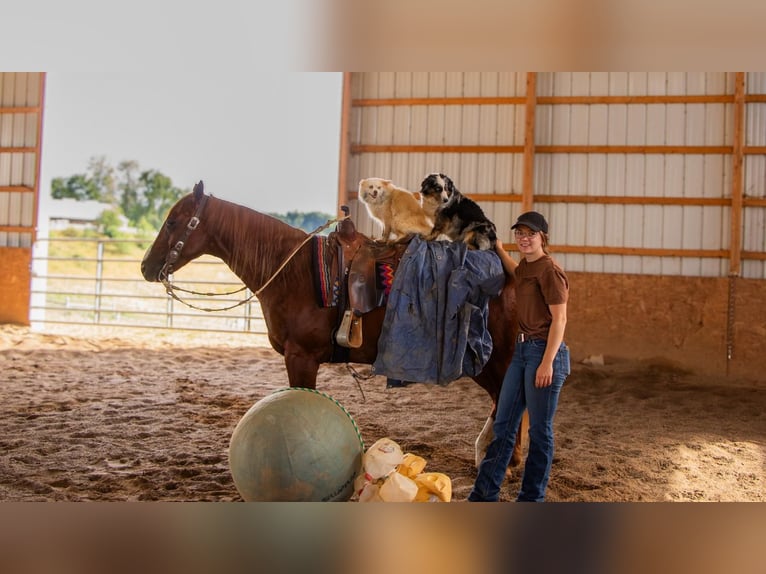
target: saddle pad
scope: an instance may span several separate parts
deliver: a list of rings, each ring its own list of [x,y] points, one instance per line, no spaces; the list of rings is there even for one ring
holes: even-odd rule
[[[327,238],[323,236],[314,236],[312,242],[313,277],[317,304],[321,307],[333,307],[338,305],[340,286],[336,267],[334,263],[336,255],[333,250],[329,247]]]
[[[389,263],[380,261],[376,261],[376,287],[379,294],[382,294],[382,298],[381,305],[385,305],[393,283],[394,277],[394,267]]]
[[[313,279],[317,304],[322,307],[338,307],[340,294],[340,287],[336,261],[337,254],[335,248],[330,245],[328,239],[322,236],[315,236],[312,240],[312,253]],[[377,306],[385,306],[393,283],[395,269],[392,264],[384,261],[375,261],[375,267],[377,302]]]

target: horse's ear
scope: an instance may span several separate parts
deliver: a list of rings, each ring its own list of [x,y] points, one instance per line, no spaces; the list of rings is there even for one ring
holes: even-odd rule
[[[204,185],[202,180],[201,180],[194,186],[193,191],[195,201],[197,201],[201,200],[201,199],[204,194]]]

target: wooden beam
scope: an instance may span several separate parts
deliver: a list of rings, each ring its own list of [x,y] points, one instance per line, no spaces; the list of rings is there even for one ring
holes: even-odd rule
[[[727,198],[703,197],[677,197],[655,196],[601,196],[579,195],[536,195],[533,200],[538,203],[545,203],[615,205],[669,205],[692,206],[728,206],[732,202]],[[465,194],[475,201],[495,201],[499,202],[510,201],[519,201],[521,196],[517,194]],[[754,203],[758,203],[762,200],[754,200]],[[766,205],[766,198],[762,201]]]
[[[602,104],[697,104],[720,103],[732,103],[734,99],[733,95],[720,94],[722,95],[641,95],[603,96],[599,95],[583,96],[547,96],[538,98],[538,105],[565,105],[579,104],[583,105]]]
[[[523,169],[522,212],[528,211],[532,209],[534,193],[535,152],[536,148],[535,141],[535,115],[537,99],[536,94],[536,72],[528,72],[527,77],[525,115],[525,128],[524,151]]]
[[[766,198],[748,198],[744,197],[742,201],[743,206],[750,207],[766,207]]]
[[[629,145],[625,146],[609,145],[542,145],[534,147],[534,154],[552,154],[556,153],[569,154],[577,153],[586,154],[689,154],[730,155],[733,151],[732,146],[671,146],[649,145]],[[420,145],[356,144],[351,146],[351,154],[374,153],[525,153],[527,146],[513,145],[500,146],[494,145]]]
[[[344,72],[343,75],[341,120],[339,168],[338,185],[338,196],[337,213],[340,214],[340,207],[344,205],[348,205],[349,197],[347,193],[348,161],[350,156],[349,143],[350,116],[351,102],[351,72]]]
[[[471,145],[386,145],[356,144],[351,146],[351,154],[370,153],[483,153],[521,153],[525,150],[522,145],[513,146]]]
[[[623,205],[675,205],[690,206],[694,205],[701,206],[728,206],[731,202],[728,198],[718,197],[678,197],[656,196],[601,196],[579,195],[537,195],[534,200],[541,203],[577,203]]]
[[[492,194],[466,193],[465,195],[478,202],[501,202],[499,203],[508,202],[522,202],[524,197],[522,194],[518,194],[510,193],[512,194],[502,193]]]
[[[706,95],[614,95],[564,96],[541,96],[537,98],[537,105],[555,105],[636,104],[687,104],[734,103],[735,96],[731,94],[710,94]],[[357,98],[352,101],[352,107],[412,106],[457,105],[526,105],[526,97],[509,96],[505,97],[432,97],[410,98]],[[749,103],[766,102],[766,94],[748,94],[745,101]]]
[[[0,146],[0,153],[36,153],[39,149],[36,147],[8,147]]]
[[[521,97],[451,97],[435,98],[392,98],[370,99],[354,99],[352,103],[352,107],[370,107],[393,106],[424,106],[447,105],[516,105],[525,103],[525,98]]]
[[[654,145],[626,145],[622,146],[616,145],[547,145],[536,147],[536,153],[572,153],[591,154],[595,153],[612,154],[694,154],[709,154],[726,155],[732,153],[732,146],[676,146]]]
[[[27,226],[16,226],[0,225],[0,232],[17,233],[32,233],[34,236],[35,227]]]
[[[723,249],[719,250],[683,249],[660,248],[618,247],[600,246],[551,245],[551,252],[582,254],[617,255],[662,257],[698,257],[724,259],[729,256],[729,252]]]
[[[736,72],[735,77],[734,133],[732,160],[732,175],[730,239],[729,276],[739,276],[741,264],[742,231],[743,189],[743,151],[745,132],[744,118],[745,108],[744,98],[745,90],[745,72]]]
[[[7,193],[5,192],[14,193],[34,193],[36,188],[25,186],[0,186],[0,193]]]
[[[0,107],[0,114],[24,114],[39,113],[42,107],[38,106],[32,106],[20,107]]]

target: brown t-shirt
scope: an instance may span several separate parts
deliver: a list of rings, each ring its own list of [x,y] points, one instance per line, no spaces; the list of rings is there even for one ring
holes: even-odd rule
[[[568,299],[569,285],[566,275],[562,269],[556,265],[550,256],[545,255],[539,259],[530,263],[522,257],[515,271],[515,279],[516,301],[519,324],[519,332],[527,334],[534,338],[547,339],[552,317],[548,306],[566,303]]]

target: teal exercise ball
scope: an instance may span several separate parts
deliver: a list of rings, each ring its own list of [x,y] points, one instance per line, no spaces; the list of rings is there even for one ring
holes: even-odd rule
[[[234,483],[244,501],[347,501],[353,492],[354,479],[361,472],[364,444],[357,426],[350,414],[334,399],[328,395],[311,389],[293,387],[279,390],[257,401],[238,422],[232,434],[229,447],[229,464]]]

